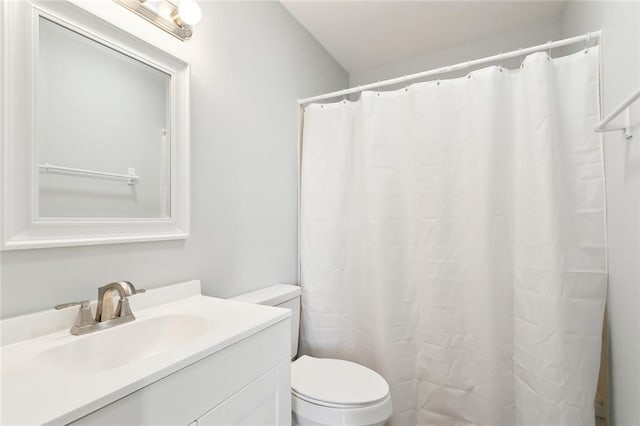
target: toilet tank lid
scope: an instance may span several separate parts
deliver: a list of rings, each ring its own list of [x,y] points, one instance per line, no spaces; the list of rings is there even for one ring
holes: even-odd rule
[[[301,292],[300,286],[294,285],[278,284],[247,293],[241,294],[230,299],[243,302],[273,306],[280,304],[300,296]]]

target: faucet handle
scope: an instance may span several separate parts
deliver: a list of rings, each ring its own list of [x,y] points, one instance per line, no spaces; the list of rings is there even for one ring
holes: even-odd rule
[[[61,310],[67,308],[75,306],[80,305],[80,308],[83,309],[89,308],[89,305],[90,301],[86,300],[83,301],[73,302],[56,305],[53,307],[57,310]]]
[[[121,297],[114,312],[114,317],[127,317],[129,316],[135,318],[131,310],[128,298],[124,297]],[[145,289],[137,289],[131,294],[133,295],[147,292]]]
[[[75,306],[80,305],[74,324],[70,330],[71,334],[75,335],[79,335],[86,331],[87,327],[95,323],[92,314],[90,306],[90,301],[84,300],[85,301],[67,303],[58,305],[55,306],[55,309],[59,310]]]

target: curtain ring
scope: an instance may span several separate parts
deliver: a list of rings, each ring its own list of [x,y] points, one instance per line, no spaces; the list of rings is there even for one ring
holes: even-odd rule
[[[519,57],[521,61],[521,66],[519,67],[524,68],[524,60],[522,52],[522,48],[519,48],[518,50],[519,54]]]
[[[346,104],[347,102],[346,98],[347,94],[345,94],[347,93],[343,94],[343,98],[342,100],[343,104]],[[347,90],[345,89],[347,88],[343,89],[343,90]]]
[[[499,72],[503,72],[503,56],[502,52],[499,52],[498,56],[499,56],[498,60],[498,64]]]
[[[548,41],[547,44],[547,59],[549,62],[552,58],[551,53],[551,47],[552,41]]]
[[[588,53],[589,48],[589,44],[591,40],[591,33],[587,32],[589,33],[586,33],[585,41],[584,42],[585,54]]]
[[[407,92],[408,92],[409,86],[409,79],[407,79],[407,75],[406,74],[404,75],[405,81],[405,86],[404,91]]]
[[[440,75],[442,72],[442,68],[438,68],[437,73],[437,83],[435,83],[439,86],[441,84],[440,79]]]
[[[471,61],[468,60],[466,63],[467,73],[467,78],[470,79],[471,79]]]

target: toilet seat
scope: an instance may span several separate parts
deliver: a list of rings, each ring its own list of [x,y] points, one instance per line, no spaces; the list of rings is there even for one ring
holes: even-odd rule
[[[328,401],[317,400],[301,394],[292,389],[292,397],[295,397],[299,399],[315,405],[325,407],[342,409],[359,408],[365,408],[370,406],[376,403],[384,400],[385,398],[379,400],[372,403],[352,404],[345,404],[326,402]]]
[[[387,382],[376,372],[358,364],[344,360],[315,358],[308,356],[302,356],[291,364],[292,400],[292,409],[295,415],[312,421],[316,424],[335,425],[366,425],[381,424],[391,416],[392,410],[392,405]]]
[[[384,400],[389,393],[389,387],[384,378],[374,371],[359,364],[343,360],[323,358],[316,358],[304,355],[291,364],[291,376],[292,392],[301,398],[318,405],[346,407],[354,407],[370,405]]]

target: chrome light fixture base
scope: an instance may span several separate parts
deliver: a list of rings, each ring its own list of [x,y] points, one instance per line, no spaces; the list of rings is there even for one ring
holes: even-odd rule
[[[162,16],[150,8],[144,5],[145,0],[114,0],[114,1],[170,34],[182,41],[190,39],[193,34],[193,30],[191,26],[181,21],[178,14],[177,6],[168,0],[165,0],[169,8],[171,8],[171,18],[169,19]]]

